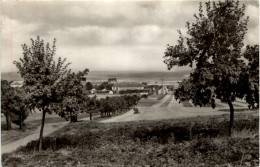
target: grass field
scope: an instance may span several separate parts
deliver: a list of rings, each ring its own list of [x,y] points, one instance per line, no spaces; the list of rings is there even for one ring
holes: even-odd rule
[[[89,166],[93,167],[118,166],[183,166],[191,167],[196,166],[257,166],[259,162],[259,146],[258,123],[259,125],[258,110],[254,114],[250,113],[240,113],[235,115],[235,119],[232,137],[227,137],[227,127],[229,115],[188,118],[160,121],[148,121],[117,123],[101,123],[93,122],[89,123],[85,122],[81,122],[70,124],[44,139],[44,151],[40,152],[33,151],[36,143],[34,141],[14,153],[6,154],[2,155],[2,162],[4,166],[54,166]]]
[[[152,96],[148,96],[148,98],[144,98],[139,101],[137,105],[137,107],[150,107],[152,106],[161,100],[166,96],[164,95],[150,95]]]
[[[174,97],[173,94],[171,97],[170,95],[170,99],[169,97],[165,102],[160,105],[160,107],[167,107]]]
[[[190,104],[191,103],[187,101],[185,102],[181,102],[183,105],[183,107],[194,107]]]

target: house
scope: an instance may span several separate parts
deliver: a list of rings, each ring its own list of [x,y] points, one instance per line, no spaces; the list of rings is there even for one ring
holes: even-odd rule
[[[112,86],[112,90],[115,92],[119,93],[119,91],[134,91],[143,90],[144,88],[144,86],[143,85],[139,83],[129,82],[119,82],[121,83],[116,83]]]
[[[117,79],[115,78],[109,78],[108,81],[108,83],[114,83],[112,84],[117,83]]]
[[[91,89],[90,93],[93,94],[97,93],[96,92],[96,89]]]

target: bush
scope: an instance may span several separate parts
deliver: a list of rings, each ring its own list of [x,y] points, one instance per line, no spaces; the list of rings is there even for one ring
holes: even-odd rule
[[[133,108],[134,112],[134,114],[136,114],[140,113],[138,108]]]

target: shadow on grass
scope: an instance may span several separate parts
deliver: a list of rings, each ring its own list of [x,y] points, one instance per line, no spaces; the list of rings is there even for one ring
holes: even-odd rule
[[[234,109],[234,112],[240,112],[251,111],[253,111],[247,108],[241,108],[239,109]],[[216,111],[229,112],[230,112],[230,109],[220,109],[218,110]]]

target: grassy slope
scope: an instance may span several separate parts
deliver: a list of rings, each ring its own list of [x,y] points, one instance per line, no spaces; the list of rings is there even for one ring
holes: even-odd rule
[[[161,121],[146,121],[122,123],[105,124],[93,122],[91,123],[82,122],[70,124],[64,128],[56,132],[44,140],[44,152],[33,152],[36,142],[32,142],[25,147],[14,153],[2,155],[4,165],[31,166],[74,166],[78,165],[93,166],[143,166],[147,165],[154,166],[162,166],[166,165],[171,166],[225,166],[229,165],[236,166],[257,166],[259,161],[258,128],[258,124],[259,120],[258,116],[245,113],[240,113],[235,116],[234,130],[232,138],[227,137],[227,133],[228,115],[222,116],[201,117]]]
[[[32,134],[40,127],[41,119],[41,113],[37,113],[37,114],[30,115],[29,117],[36,117],[33,119],[29,119],[25,120],[25,124],[22,130],[20,130],[18,126],[14,124],[12,124],[13,129],[9,131],[6,130],[6,123],[4,119],[2,119],[1,124],[1,144],[3,145],[8,144],[12,142],[16,141]],[[66,122],[66,120],[65,119],[58,116],[54,116],[50,117],[50,115],[47,115],[45,120],[45,124],[54,123]],[[89,114],[85,113],[78,116],[78,119],[84,118],[89,116]],[[38,131],[37,132],[38,134]]]

